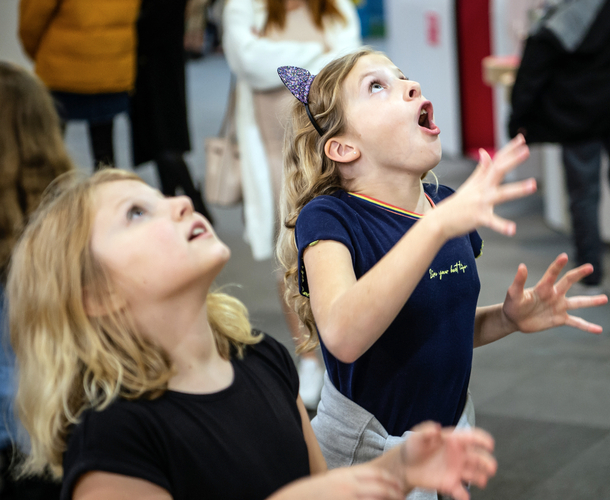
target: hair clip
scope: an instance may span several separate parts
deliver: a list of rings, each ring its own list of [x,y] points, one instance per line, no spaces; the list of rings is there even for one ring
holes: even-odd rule
[[[312,124],[321,137],[324,133],[323,131],[314,118],[309,108],[308,97],[312,82],[316,75],[312,75],[308,70],[293,66],[283,66],[277,69],[278,74],[283,83],[293,95],[295,97],[304,104],[308,116]]]

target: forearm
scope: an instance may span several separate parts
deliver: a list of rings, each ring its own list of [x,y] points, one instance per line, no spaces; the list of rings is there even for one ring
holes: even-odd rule
[[[416,223],[381,260],[359,279],[338,294],[329,302],[324,295],[316,297],[312,292],[312,305],[320,333],[331,353],[344,362],[353,362],[371,347],[385,331],[396,317],[429,267],[435,256],[446,240],[436,219],[430,215]]]
[[[514,324],[508,320],[503,311],[503,303],[490,306],[478,307],[476,311],[474,331],[474,347],[478,347],[492,343],[516,331]]]
[[[305,478],[293,482],[285,486],[266,499],[267,500],[310,500],[312,497],[310,478]]]
[[[301,417],[303,433],[307,447],[309,457],[310,473],[313,476],[322,473],[327,472],[328,468],[324,457],[310,422],[309,416],[300,396],[297,397],[297,405]]]

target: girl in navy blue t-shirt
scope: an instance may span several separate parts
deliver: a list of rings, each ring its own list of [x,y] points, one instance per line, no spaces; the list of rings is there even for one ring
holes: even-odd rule
[[[500,185],[505,175],[529,156],[522,135],[513,140],[492,159],[484,150],[476,170],[454,196],[450,188],[421,182],[441,158],[441,146],[432,104],[423,97],[419,84],[408,79],[384,54],[364,49],[331,62],[316,77],[295,66],[279,68],[280,77],[300,102],[295,102],[285,144],[285,185],[278,255],[286,271],[287,298],[311,333],[301,350],[313,349],[320,342],[328,373],[314,428],[330,467],[356,462],[376,455],[420,421],[431,419],[446,425],[468,425],[473,416],[468,390],[473,348],[493,342],[515,331],[532,332],[566,324],[597,334],[602,328],[568,314],[571,309],[606,304],[607,296],[565,298],[571,285],[592,272],[592,265],[581,266],[558,278],[568,259],[565,253],[557,257],[535,288],[524,289],[528,269],[521,263],[503,304],[477,308],[479,285],[475,261],[483,244],[475,229],[483,225],[508,236],[515,234],[515,224],[494,214],[494,205],[534,193],[535,180]]]

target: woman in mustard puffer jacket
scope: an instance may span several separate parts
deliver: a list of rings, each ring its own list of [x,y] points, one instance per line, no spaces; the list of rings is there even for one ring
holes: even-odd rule
[[[114,153],[112,139],[114,116],[129,109],[129,92],[134,88],[136,65],[136,24],[141,0],[21,0],[19,33],[24,49],[35,63],[35,71],[52,92],[63,120],[86,120],[89,125],[89,133],[95,166],[102,164],[114,165]]]

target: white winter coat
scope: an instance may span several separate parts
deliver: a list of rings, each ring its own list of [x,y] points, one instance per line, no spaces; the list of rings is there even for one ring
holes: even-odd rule
[[[269,90],[283,86],[277,74],[277,68],[284,65],[292,65],[307,69],[314,75],[330,61],[361,46],[360,22],[352,0],[336,0],[337,6],[346,19],[347,23],[327,22],[324,30],[325,42],[331,50],[325,53],[325,47],[319,42],[275,41],[254,34],[262,32],[267,19],[266,0],[227,0],[223,16],[223,48],[230,67],[237,77],[236,123],[241,160],[245,221],[245,238],[250,243],[254,258],[260,260],[270,258],[273,254],[274,202],[270,175],[263,143],[255,119],[252,90]]]

